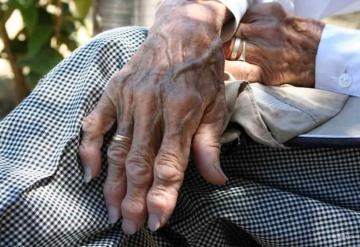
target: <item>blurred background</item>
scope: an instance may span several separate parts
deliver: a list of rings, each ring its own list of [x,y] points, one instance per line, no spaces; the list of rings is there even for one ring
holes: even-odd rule
[[[69,55],[72,51],[86,42],[93,36],[102,31],[121,26],[134,25],[151,26],[159,0],[0,0],[0,120],[18,104],[35,87],[38,80],[65,57]],[[348,15],[340,16],[324,20],[329,23],[356,28],[360,28],[360,12]]]

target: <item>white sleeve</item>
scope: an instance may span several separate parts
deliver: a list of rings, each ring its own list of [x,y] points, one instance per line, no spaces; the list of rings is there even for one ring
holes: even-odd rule
[[[233,15],[235,19],[230,21],[224,25],[222,30],[221,35],[223,41],[227,41],[231,39],[240,23],[241,20],[247,10],[252,3],[252,0],[218,0],[218,1],[223,3]]]
[[[353,12],[360,10],[360,0],[323,0],[319,1],[309,0],[280,0],[283,1],[291,1],[294,5],[295,15],[315,19],[321,19],[328,16],[342,14],[346,13]]]
[[[347,29],[329,25],[326,25],[323,31],[316,58],[315,87],[319,89],[360,97],[360,31],[352,29]]]

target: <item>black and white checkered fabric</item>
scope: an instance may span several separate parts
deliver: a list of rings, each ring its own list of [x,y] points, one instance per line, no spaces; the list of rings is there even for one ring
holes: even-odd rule
[[[105,155],[102,175],[88,184],[83,183],[83,174],[78,155],[82,119],[92,110],[112,75],[126,63],[145,38],[148,31],[143,28],[130,27],[117,29],[101,34],[53,69],[39,84],[32,94],[0,124],[0,246],[8,247],[21,246],[37,246],[41,247],[62,246],[241,246],[282,246],[286,247],[343,246],[360,246],[360,149],[304,149],[276,150],[253,143],[227,150],[222,156],[222,165],[230,180],[226,187],[211,186],[203,180],[191,164],[179,197],[176,210],[167,226],[154,234],[145,228],[132,237],[123,235],[119,223],[112,225],[108,223],[102,188],[106,174],[106,162]]]

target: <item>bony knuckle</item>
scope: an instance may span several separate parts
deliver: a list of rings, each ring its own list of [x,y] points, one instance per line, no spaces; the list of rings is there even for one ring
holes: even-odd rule
[[[159,159],[155,168],[156,179],[163,182],[164,183],[174,183],[182,181],[184,174],[184,172],[176,156],[169,154],[163,154]]]
[[[124,148],[118,147],[114,145],[110,145],[109,149],[107,150],[107,154],[108,162],[113,165],[119,166],[123,166],[123,162],[124,162],[126,158],[127,152]]]
[[[144,212],[145,208],[145,202],[135,198],[131,196],[127,196],[124,200],[121,206],[122,211],[125,215],[135,217],[141,216]]]
[[[93,149],[90,147],[92,146],[90,146],[85,143],[81,143],[81,145],[79,147],[79,153],[80,157],[86,157],[92,154],[93,153]]]
[[[127,176],[132,182],[138,185],[142,185],[147,184],[152,175],[152,173],[151,164],[147,162],[143,159],[138,157],[131,157],[127,159],[125,163]]]
[[[84,118],[83,120],[82,127],[82,131],[86,133],[92,132],[93,130],[93,128],[95,124],[96,119],[93,113],[91,113],[91,114]]]
[[[122,75],[124,74],[119,71],[115,73],[111,79],[111,83],[117,83],[123,80],[124,76]]]
[[[145,145],[138,145],[137,147],[132,149],[130,154],[129,155],[128,162],[140,163],[148,165],[151,165],[154,159],[154,153],[149,150],[149,148],[145,147],[143,146]]]
[[[180,161],[178,155],[173,152],[169,151],[167,151],[163,150],[159,155],[158,157],[158,161],[159,165],[164,165],[169,164],[171,163],[172,165],[170,166],[176,166],[175,164],[179,163]]]
[[[128,63],[127,65],[125,65],[123,69],[115,73],[112,77],[110,81],[110,84],[116,85],[120,83],[122,84],[126,79],[129,75],[131,75],[132,70],[131,69],[131,65],[130,67]]]
[[[106,181],[105,182],[103,190],[105,198],[121,198],[123,194],[122,192],[124,187],[124,181],[123,181],[115,174],[111,176],[108,176]]]
[[[109,165],[114,166],[112,167],[122,168],[124,167],[124,163],[123,165],[125,159],[127,158],[119,155],[113,154],[115,153],[108,152],[107,154],[107,158]]]
[[[162,212],[168,212],[170,208],[171,210],[171,206],[170,204],[175,202],[178,195],[178,191],[177,188],[169,187],[157,186],[150,191],[147,196],[147,204],[152,208],[154,208]]]

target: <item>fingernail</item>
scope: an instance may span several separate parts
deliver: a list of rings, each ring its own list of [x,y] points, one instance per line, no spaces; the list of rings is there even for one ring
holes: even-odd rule
[[[122,227],[122,231],[123,230],[125,234],[131,235],[136,233],[138,231],[138,227],[136,223],[132,221],[127,219],[123,219]]]
[[[92,172],[90,168],[88,167],[84,167],[84,179],[85,183],[89,183],[92,179]]]
[[[156,231],[160,228],[161,224],[160,220],[158,216],[154,214],[150,214],[148,220],[148,226],[150,230],[154,232],[155,231]]]
[[[112,224],[116,223],[120,218],[121,214],[120,216],[120,210],[117,208],[112,206],[108,206],[108,215],[109,223]]]
[[[215,168],[220,175],[224,178],[226,182],[229,180],[228,178],[223,171],[221,167],[220,162],[215,164]]]

